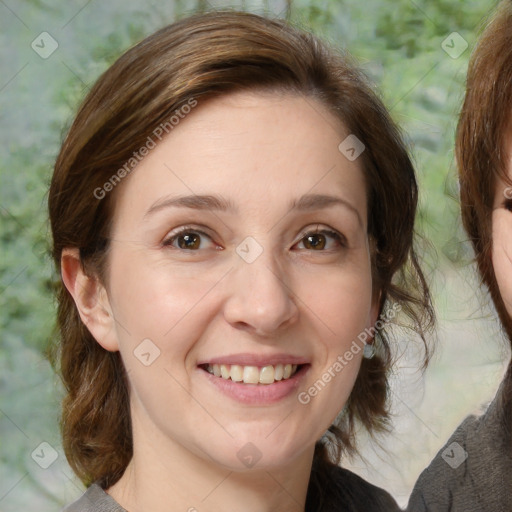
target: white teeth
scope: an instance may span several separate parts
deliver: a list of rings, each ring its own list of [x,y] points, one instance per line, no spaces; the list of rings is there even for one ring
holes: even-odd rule
[[[268,365],[263,367],[234,365],[214,364],[212,365],[207,365],[206,370],[215,376],[220,377],[226,380],[230,379],[235,382],[242,382],[246,384],[271,384],[277,381],[288,379],[297,371],[298,365],[286,364]]]
[[[231,365],[230,376],[232,381],[239,382],[243,381],[243,367],[239,365]]]
[[[259,372],[259,383],[264,384],[271,384],[274,382],[275,376],[275,371],[273,366],[269,365],[262,368]]]
[[[257,384],[259,381],[259,372],[260,374],[258,367],[254,366],[245,366],[243,370],[243,381],[244,383],[253,384]]]
[[[228,366],[226,365],[220,365],[221,375],[222,378],[225,379],[229,379],[230,377],[230,371]]]

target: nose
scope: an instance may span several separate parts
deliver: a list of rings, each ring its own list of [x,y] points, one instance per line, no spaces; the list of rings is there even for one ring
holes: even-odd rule
[[[245,330],[262,337],[268,337],[295,323],[299,316],[299,310],[297,306],[297,298],[293,293],[285,273],[280,268],[272,258],[265,256],[265,251],[256,261],[249,263],[240,259],[231,273],[229,295],[224,307],[224,318],[235,328]]]

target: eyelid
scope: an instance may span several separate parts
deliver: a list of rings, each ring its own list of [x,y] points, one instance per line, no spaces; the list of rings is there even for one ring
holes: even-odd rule
[[[311,228],[313,227],[302,229],[298,241],[293,245],[296,245],[301,242],[307,235],[316,234],[321,234],[329,236],[336,239],[342,247],[348,247],[348,241],[345,235],[335,229],[326,226],[322,227],[318,224],[315,228]]]
[[[176,238],[181,235],[185,233],[195,233],[208,238],[214,245],[218,246],[218,244],[213,240],[213,236],[207,233],[204,229],[208,228],[197,225],[186,225],[175,229],[168,233],[162,241],[161,245],[165,247],[173,247],[173,243]]]

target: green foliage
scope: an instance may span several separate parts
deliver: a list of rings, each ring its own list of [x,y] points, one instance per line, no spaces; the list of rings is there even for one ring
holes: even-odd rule
[[[45,198],[48,185],[48,166],[35,163],[32,154],[18,150],[11,154],[11,162],[2,169],[2,176],[7,179],[2,179],[2,205],[1,214],[0,247],[2,254],[0,261],[0,271],[3,286],[0,298],[0,323],[2,330],[18,336],[25,341],[26,345],[40,350],[44,349],[52,326],[54,313],[51,297],[52,270],[47,252],[48,236],[47,231]],[[7,168],[20,171],[7,173]]]

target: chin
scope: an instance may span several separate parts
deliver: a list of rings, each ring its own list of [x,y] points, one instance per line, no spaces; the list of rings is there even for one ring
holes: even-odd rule
[[[231,445],[216,446],[217,449],[205,451],[208,459],[230,471],[237,472],[243,472],[261,470],[271,470],[289,466],[290,464],[294,464],[298,458],[304,451],[304,443],[299,447],[296,442],[292,445],[288,445],[273,443],[263,437],[262,438],[242,441],[233,441]]]

